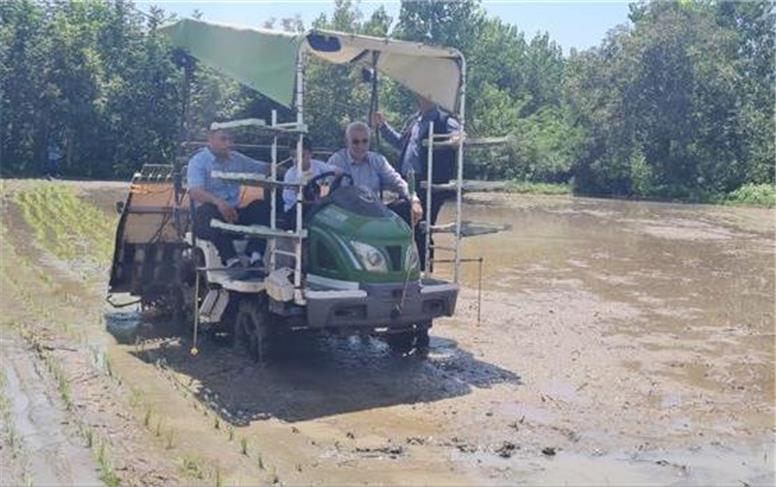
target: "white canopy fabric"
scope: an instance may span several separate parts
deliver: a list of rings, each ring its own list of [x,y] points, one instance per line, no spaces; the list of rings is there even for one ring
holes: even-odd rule
[[[160,29],[175,46],[184,49],[205,64],[239,81],[282,104],[290,107],[292,103],[297,59],[300,47],[326,61],[339,64],[356,64],[375,68],[417,94],[429,99],[450,112],[455,112],[457,95],[463,78],[463,58],[458,50],[428,46],[418,43],[322,30],[315,30],[302,35],[247,27],[232,26],[192,19],[183,19]]]
[[[173,46],[183,49],[202,63],[236,80],[287,107],[292,107],[296,73],[296,64],[299,48],[303,40],[301,36],[270,30],[235,26],[192,19],[183,19],[160,29]]]
[[[329,62],[341,64],[354,63],[371,67],[376,57],[376,69],[418,94],[434,102],[448,111],[455,112],[457,95],[462,81],[462,55],[456,49],[433,47],[418,43],[322,30],[315,30],[306,35],[308,51]],[[339,50],[316,49],[315,35],[338,40]]]

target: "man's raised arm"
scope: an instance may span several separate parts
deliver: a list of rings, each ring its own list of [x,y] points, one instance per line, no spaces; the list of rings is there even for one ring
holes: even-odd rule
[[[402,146],[402,135],[392,127],[390,125],[386,120],[384,116],[381,112],[375,112],[372,117],[372,126],[378,128],[386,141],[397,150],[401,152]]]

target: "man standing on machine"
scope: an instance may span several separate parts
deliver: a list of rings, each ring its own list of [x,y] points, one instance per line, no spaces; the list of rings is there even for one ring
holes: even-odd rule
[[[456,177],[456,152],[455,147],[461,138],[461,127],[457,120],[440,109],[437,105],[425,98],[417,96],[418,110],[401,133],[397,131],[387,123],[383,114],[379,112],[374,113],[372,119],[373,126],[379,128],[380,132],[389,143],[400,152],[399,163],[402,176],[406,179],[413,170],[417,181],[427,181],[428,153],[427,148],[423,146],[423,141],[428,139],[430,123],[434,122],[434,134],[450,134],[450,147],[438,148],[433,151],[433,184],[447,183]],[[431,224],[435,225],[443,202],[455,194],[454,190],[434,191],[431,208],[426,203],[426,192],[419,187],[418,192],[424,212],[430,211]],[[425,263],[425,233],[416,231],[416,241],[421,259],[421,263]]]
[[[242,208],[239,207],[241,192],[240,184],[211,177],[213,171],[269,174],[269,164],[252,159],[236,151],[232,151],[232,136],[213,122],[208,133],[208,146],[197,152],[189,161],[187,171],[188,194],[195,205],[195,212],[193,224],[195,235],[199,238],[210,241],[215,245],[226,267],[237,269],[243,266],[232,243],[236,237],[232,234],[211,227],[210,223],[212,219],[243,225],[258,224],[268,225],[270,218],[270,205],[267,199],[257,200]],[[251,266],[261,261],[261,254],[266,246],[266,240],[250,239],[245,253],[250,257]]]
[[[408,184],[380,153],[369,151],[370,143],[370,127],[364,122],[352,122],[347,126],[345,135],[347,147],[336,152],[329,158],[328,164],[339,168],[346,174],[351,176],[355,185],[364,187],[371,191],[375,196],[379,197],[383,188],[396,192],[401,199],[387,206],[400,216],[410,225],[414,227],[422,217],[423,211],[420,201],[415,195],[410,195]]]

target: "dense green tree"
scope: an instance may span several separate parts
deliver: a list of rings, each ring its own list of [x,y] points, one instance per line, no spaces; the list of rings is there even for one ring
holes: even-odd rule
[[[578,123],[587,128],[590,136],[574,171],[578,189],[592,192],[704,198],[708,195],[731,191],[760,173],[758,181],[773,181],[772,172],[753,168],[765,168],[765,159],[773,160],[773,150],[764,139],[772,140],[773,128],[764,121],[773,119],[773,105],[764,97],[751,101],[756,90],[746,80],[755,70],[741,69],[748,61],[741,54],[747,50],[765,55],[761,45],[772,43],[772,32],[749,33],[745,43],[738,38],[745,35],[721,21],[718,13],[706,3],[678,3],[656,2],[636,5],[632,9],[633,28],[613,32],[600,48],[570,57],[567,68],[566,95]]]
[[[572,181],[580,192],[703,199],[730,192],[747,184],[774,183],[774,72],[774,8],[769,1],[734,2],[712,1],[655,2],[643,1],[631,5],[630,24],[613,28],[598,47],[565,55],[545,32],[528,39],[518,27],[488,16],[479,1],[403,1],[396,22],[381,8],[365,19],[356,0],[336,0],[333,14],[320,16],[311,27],[403,39],[453,47],[465,53],[468,70],[466,129],[469,136],[509,136],[504,146],[467,152],[466,177],[515,178],[539,181]],[[156,7],[142,14],[127,0],[84,2],[57,0],[0,2],[0,174],[33,175],[45,172],[47,144],[55,141],[66,153],[62,171],[70,177],[126,177],[145,163],[171,162],[178,151],[184,93],[179,55],[172,52],[156,29],[172,17]],[[312,57],[306,71],[306,120],[319,147],[341,147],[344,125],[353,120],[367,120],[371,90],[359,69],[325,63]],[[202,140],[202,130],[214,116],[268,118],[275,108],[283,121],[292,118],[293,112],[205,67],[197,66],[192,75],[188,137]],[[389,79],[379,76],[380,108],[394,125],[401,128],[415,109],[414,95]],[[301,33],[305,28],[299,17],[267,20],[265,26]],[[396,155],[384,144],[377,148],[393,159]],[[246,134],[246,143],[261,140]]]
[[[370,85],[363,81],[361,71],[350,66],[326,63],[312,56],[307,68],[305,105],[307,121],[311,128],[311,135],[318,145],[334,149],[342,146],[344,129],[347,124],[357,120],[366,121],[368,117],[370,90]],[[377,9],[368,20],[364,21],[362,14],[351,0],[335,0],[336,9],[330,18],[322,14],[313,24],[314,28],[374,35],[382,35],[389,30],[392,20],[383,9]]]
[[[23,0],[15,3],[0,3],[0,50],[0,68],[2,75],[0,93],[2,99],[0,129],[0,168],[4,174],[15,173],[40,173],[43,169],[47,132],[41,128],[47,126],[44,109],[46,95],[57,96],[57,87],[47,85],[44,80],[50,42],[45,6],[34,1]]]
[[[0,34],[5,41],[2,56],[2,147],[2,174],[39,174],[45,170],[46,148],[49,142],[55,143],[65,152],[61,171],[66,175],[85,177],[125,177],[145,162],[167,162],[174,149],[180,111],[179,95],[175,79],[178,74],[170,60],[169,49],[156,33],[156,28],[166,18],[161,10],[155,9],[148,15],[141,15],[127,2],[34,2],[21,1],[0,4],[2,19]]]

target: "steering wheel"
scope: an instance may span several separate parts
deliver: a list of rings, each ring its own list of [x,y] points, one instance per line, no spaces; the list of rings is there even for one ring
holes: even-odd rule
[[[343,179],[348,179],[350,185],[353,185],[353,179],[351,175],[346,173],[342,173],[338,175],[333,171],[327,171],[316,176],[307,182],[303,188],[303,197],[305,202],[313,202],[318,201],[321,197],[321,183],[325,180],[333,178],[333,179],[330,185],[330,193],[334,192],[341,186]]]

